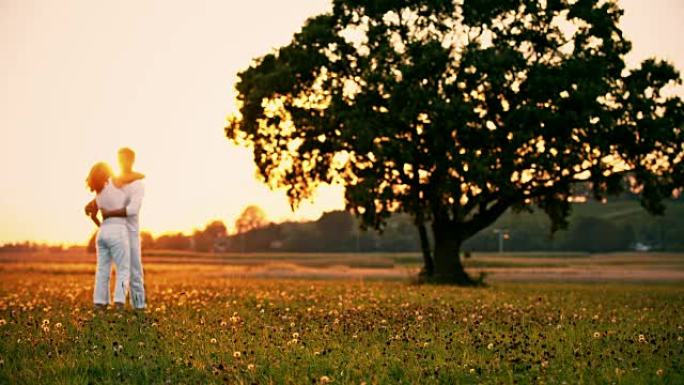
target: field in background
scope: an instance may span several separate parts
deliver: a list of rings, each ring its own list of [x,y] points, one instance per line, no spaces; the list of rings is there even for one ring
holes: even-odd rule
[[[161,256],[148,256],[146,275],[149,306],[145,312],[107,310],[103,312],[92,312],[93,256],[61,256],[62,264],[50,256],[31,256],[32,262],[11,262],[6,254],[0,268],[0,383],[45,384],[165,384],[194,383],[271,384],[405,384],[536,383],[559,384],[627,383],[684,383],[684,286],[680,283],[639,285],[631,284],[506,283],[493,280],[489,288],[472,289],[435,285],[415,285],[406,280],[368,280],[358,271],[374,271],[370,278],[399,267],[354,268],[293,265],[291,259],[260,265],[210,262],[190,263],[197,256],[173,263]],[[539,256],[519,257],[520,266],[538,261],[556,263],[557,259]],[[564,259],[593,266],[592,256]],[[682,260],[675,256],[658,256],[657,263]],[[605,263],[633,257],[606,256]],[[303,272],[299,279],[283,279],[298,271]],[[333,274],[337,271],[353,271],[353,275]],[[308,256],[321,262],[326,256]],[[352,279],[310,279],[324,277]]]
[[[299,278],[392,279],[409,280],[416,275],[421,265],[421,256],[415,253],[239,253],[218,254],[154,250],[144,253],[144,263],[148,272],[184,269],[209,272],[215,276],[250,278]],[[530,252],[524,253],[473,253],[470,258],[463,259],[466,268],[472,275],[487,274],[487,282],[522,281],[539,282],[543,281],[598,282],[684,282],[684,253],[620,253],[606,254]],[[53,271],[93,273],[95,260],[95,255],[79,252],[63,252],[59,253],[0,253],[0,270],[13,269],[49,272]]]

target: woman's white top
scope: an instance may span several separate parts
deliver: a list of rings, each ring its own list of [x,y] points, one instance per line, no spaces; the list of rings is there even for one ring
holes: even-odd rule
[[[117,188],[112,182],[107,182],[102,190],[96,195],[96,203],[100,209],[104,209],[109,211],[123,208],[126,205],[127,197],[123,190]],[[126,218],[122,217],[110,217],[103,221],[102,225],[117,224],[126,225]]]

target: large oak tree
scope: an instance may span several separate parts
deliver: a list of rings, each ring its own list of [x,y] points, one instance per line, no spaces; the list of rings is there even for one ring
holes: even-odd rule
[[[624,58],[631,48],[618,26],[622,10],[613,2],[590,0],[334,0],[332,12],[309,19],[289,44],[259,58],[240,75],[237,87],[240,111],[229,122],[225,132],[231,141],[251,146],[260,176],[273,187],[285,187],[293,205],[309,197],[321,183],[343,183],[347,206],[366,226],[381,229],[386,219],[396,211],[412,214],[421,237],[426,273],[438,280],[472,283],[461,264],[459,252],[462,242],[491,224],[508,209],[525,209],[536,206],[548,213],[554,230],[566,226],[574,184],[590,183],[597,198],[620,192],[625,186],[640,192],[644,208],[657,214],[663,210],[663,201],[684,184],[683,104],[678,97],[665,97],[664,88],[682,82],[671,64],[654,59],[645,61],[637,68],[626,69]],[[427,243],[430,226],[433,234],[434,249]]]

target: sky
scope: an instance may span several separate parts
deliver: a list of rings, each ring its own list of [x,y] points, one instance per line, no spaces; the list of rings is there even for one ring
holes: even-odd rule
[[[168,232],[190,232],[216,218],[231,226],[246,204],[260,205],[272,221],[315,219],[323,212],[344,207],[341,186],[323,187],[313,201],[292,212],[283,191],[271,191],[256,178],[250,150],[229,144],[223,133],[226,116],[236,110],[234,85],[239,71],[247,68],[251,60],[288,43],[308,17],[330,10],[329,0],[253,0],[249,1],[183,0],[0,0],[0,243],[27,240],[54,243],[84,243],[95,229],[81,208],[92,197],[85,185],[85,176],[96,161],[106,161],[115,167],[117,149],[126,145],[137,152],[136,168],[146,174],[146,195],[141,216],[142,227],[156,235]],[[655,56],[672,61],[679,70],[684,71],[684,0],[621,0],[625,12],[622,28],[635,47],[627,62],[632,67],[645,58]]]

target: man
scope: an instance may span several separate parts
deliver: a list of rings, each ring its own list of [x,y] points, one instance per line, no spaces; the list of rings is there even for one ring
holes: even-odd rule
[[[115,184],[125,192],[127,199],[124,208],[109,211],[100,208],[103,218],[114,217],[125,217],[129,236],[130,250],[130,295],[131,303],[134,309],[144,309],[146,306],[143,270],[141,256],[141,249],[139,229],[139,214],[144,194],[143,174],[133,171],[133,165],[135,161],[135,152],[129,148],[121,148],[118,152],[118,159],[121,171],[121,175],[115,179]],[[86,214],[91,215],[99,210],[95,201],[91,201],[85,206]]]

